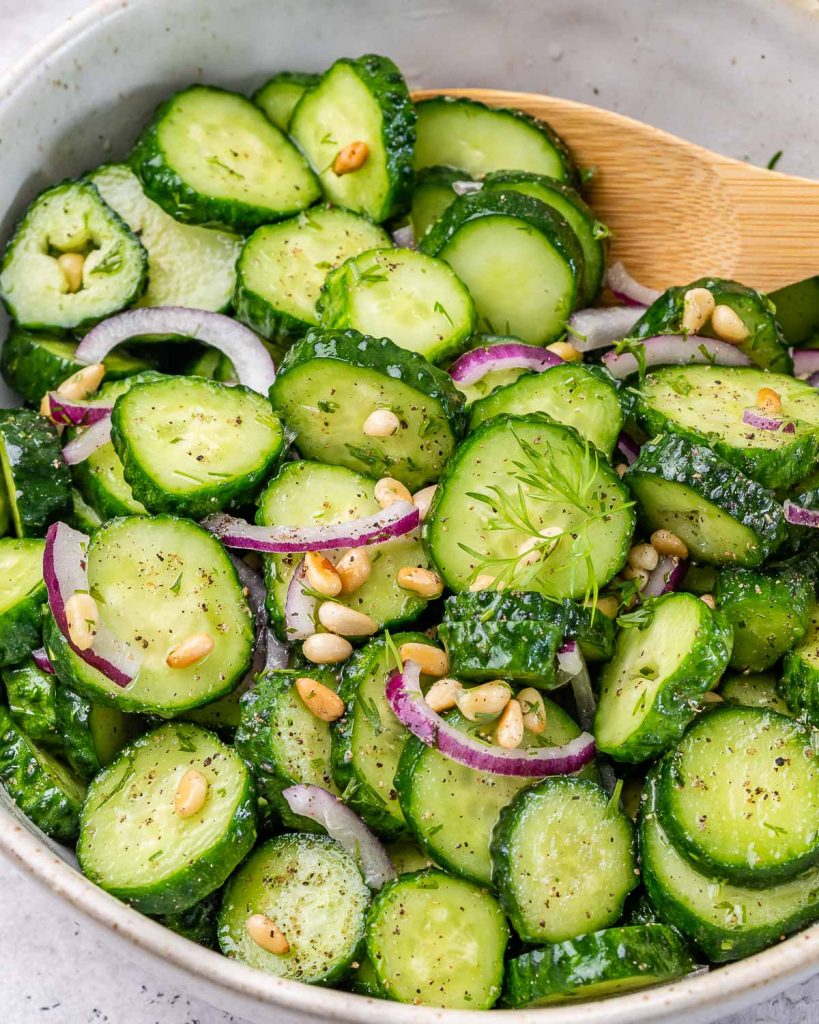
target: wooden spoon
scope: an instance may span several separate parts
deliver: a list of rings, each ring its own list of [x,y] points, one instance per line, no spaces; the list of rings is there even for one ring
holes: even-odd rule
[[[568,100],[537,94],[475,88],[447,90],[445,94],[472,98],[494,106],[518,108],[549,122],[570,146],[579,167],[597,169],[585,193],[598,216],[613,231],[609,261],[622,260],[632,277],[657,289],[709,275],[731,278],[766,292],[819,272],[819,182],[763,169],[718,154],[620,114]],[[413,94],[416,99],[442,94],[445,90],[428,90]]]

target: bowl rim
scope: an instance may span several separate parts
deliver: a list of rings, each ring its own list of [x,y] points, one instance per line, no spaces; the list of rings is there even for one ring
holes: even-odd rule
[[[82,916],[117,934],[122,939],[201,984],[204,989],[232,993],[248,1001],[319,1018],[363,1024],[383,1024],[384,1001],[339,990],[308,985],[270,975],[195,944],[127,906],[92,883],[54,851],[45,839],[19,822],[12,812],[0,804],[0,854]],[[819,964],[819,923],[755,955],[673,983],[594,1001],[595,1017],[602,1024],[632,1024],[685,1018],[691,1024],[698,1020],[712,1020],[720,1013],[739,1009],[811,976]],[[108,18],[157,0],[97,0],[70,16],[0,74],[0,110],[14,103],[16,94],[52,58],[87,34],[99,32]],[[394,1024],[492,1024],[499,1011],[448,1010],[390,1002],[388,1012]],[[560,1006],[500,1011],[515,1024],[588,1024],[589,1001]]]

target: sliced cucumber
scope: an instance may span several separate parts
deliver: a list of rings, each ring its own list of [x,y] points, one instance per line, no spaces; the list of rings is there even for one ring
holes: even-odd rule
[[[331,984],[343,975],[362,949],[366,914],[370,900],[370,893],[353,858],[328,837],[296,833],[276,837],[257,849],[233,876],[226,887],[218,924],[218,936],[221,949],[225,955],[275,975],[315,984]],[[289,944],[289,951],[281,955],[270,953],[254,942],[246,928],[248,918],[264,914],[282,931]]]
[[[410,219],[416,240],[422,239],[432,226],[457,197],[451,185],[457,181],[468,179],[466,172],[443,166],[426,167],[418,173],[411,204]]]
[[[352,328],[373,337],[387,337],[403,348],[419,353],[433,362],[442,362],[461,351],[473,332],[475,325],[475,307],[469,292],[447,264],[412,249],[373,249],[350,259],[327,276],[318,306],[322,324],[329,328]]]
[[[42,536],[50,523],[60,518],[70,508],[71,494],[69,471],[62,458],[60,439],[55,427],[50,421],[31,410],[17,408],[0,410],[0,463],[14,531],[19,538]]]
[[[216,349],[206,348],[187,366],[186,373],[189,376],[204,377],[224,383],[236,383],[235,369],[230,360]]]
[[[72,508],[71,513],[67,520],[70,525],[81,532],[89,534],[102,524],[102,518],[86,501],[80,492],[73,486],[71,492]]]
[[[318,84],[320,78],[319,74],[286,71],[279,73],[271,78],[252,95],[253,102],[260,107],[271,122],[284,132],[288,130],[293,111],[301,98],[307,90]]]
[[[367,952],[374,966],[380,988],[388,998],[401,1002],[445,1008],[489,1009],[497,1000],[501,991],[508,930],[502,911],[494,898],[478,886],[432,869],[401,876],[383,888],[374,902],[367,923]]]
[[[517,110],[490,107],[470,99],[443,96],[425,100],[417,104],[418,119],[415,152],[415,166],[417,170],[436,165],[443,165],[460,169],[477,178],[493,171],[509,169],[528,171],[562,180],[572,181],[577,173],[565,142],[546,123]]]
[[[785,655],[780,687],[782,695],[793,712],[803,716],[814,726],[819,728],[819,605],[814,605],[811,611],[811,616],[807,631],[798,645]]]
[[[789,346],[802,346],[814,341],[819,331],[819,276],[814,276],[770,292],[768,297],[775,307],[776,319]]]
[[[41,628],[41,608],[46,599],[46,592],[42,568],[44,541],[28,538],[24,539],[2,538],[0,542],[0,666],[14,665],[40,646]]]
[[[718,692],[727,705],[764,708],[788,715],[792,714],[785,701],[777,692],[777,680],[774,675],[766,673],[753,674],[741,673],[728,673],[722,679]]]
[[[162,915],[158,919],[161,924],[191,941],[210,949],[218,949],[217,930],[217,919],[220,903],[220,892],[216,891],[184,911]]]
[[[252,620],[236,572],[224,548],[215,538],[193,522],[168,516],[113,519],[94,532],[87,554],[89,584],[97,601],[101,621],[117,636],[134,645],[143,660],[136,677],[124,690],[80,659],[69,646],[50,615],[45,618],[45,638],[50,657],[62,682],[88,699],[124,711],[143,711],[169,717],[202,705],[232,691],[248,670],[253,642]],[[204,658],[186,668],[169,668],[166,655],[179,643],[198,632],[214,638],[214,649]]]
[[[124,713],[117,708],[94,704],[60,684],[56,689],[54,705],[57,725],[68,762],[80,778],[88,781],[114,760],[124,746],[144,731],[142,721],[136,716]]]
[[[414,872],[436,866],[426,854],[410,840],[400,839],[386,847],[389,858],[399,875]]]
[[[354,331],[327,331],[313,329],[290,349],[282,363],[270,393],[272,405],[296,436],[299,451],[303,457],[345,467],[375,477],[392,476],[414,490],[437,478],[452,454],[462,425],[462,398],[446,373],[431,366],[424,357],[401,348],[387,339],[373,340]],[[362,430],[368,416],[377,409],[391,409],[401,424],[394,436],[370,437]]]
[[[284,431],[266,399],[250,389],[191,377],[173,377],[134,385],[116,400],[112,416],[112,441],[135,499],[153,513],[172,512],[196,518],[251,500],[278,461],[285,443]]]
[[[473,430],[488,419],[499,414],[523,415],[533,412],[547,413],[556,422],[570,426],[605,455],[610,456],[623,426],[624,416],[615,388],[600,376],[583,366],[566,362],[541,373],[524,373],[511,383],[497,388],[485,397],[474,402],[470,410],[469,430]]]
[[[182,223],[170,216],[145,194],[138,178],[128,166],[123,164],[108,164],[91,173],[88,178],[97,188],[105,201],[127,224],[140,239],[148,254],[148,287],[137,304],[141,306],[182,306],[219,312],[227,309],[231,304],[236,278],[235,267],[242,241],[234,234]]]
[[[1,672],[9,711],[13,720],[24,733],[37,744],[57,754],[63,754],[63,737],[58,722],[56,701],[57,681],[55,676],[42,670],[29,658],[18,665],[4,668]]]
[[[504,994],[504,1004],[513,1008],[548,1006],[569,1000],[602,998],[672,981],[685,975],[696,967],[678,931],[665,925],[645,924],[607,929],[525,953],[508,961]]]
[[[593,730],[599,749],[620,761],[639,763],[667,749],[677,740],[698,709],[700,696],[715,686],[726,668],[731,651],[732,631],[724,617],[691,594],[681,593],[662,596],[647,607],[640,623],[621,630],[617,637],[614,658],[604,667],[599,680],[599,696]]]
[[[556,340],[564,333],[568,318],[577,304],[584,268],[582,249],[575,234],[560,215],[536,199],[511,191],[466,194],[456,199],[421,242],[421,251],[447,261],[471,293],[479,316],[479,329],[515,335],[532,344],[543,345]]]
[[[213,87],[196,85],[174,95],[160,106],[135,147],[130,160],[148,197],[173,217],[186,223],[218,225],[244,232],[303,210],[320,196],[318,182],[300,153],[282,132],[271,123],[259,109],[243,96]]]
[[[819,457],[819,393],[807,383],[783,374],[774,374],[756,369],[703,365],[664,368],[648,376],[639,393],[639,409],[641,424],[650,437],[663,432],[684,435],[693,441],[709,445],[724,459],[764,486],[774,488],[790,487],[805,475],[805,466],[812,465]],[[782,401],[782,415],[790,431],[757,429],[743,422],[743,411],[756,409],[757,396],[761,388],[775,389]]]
[[[682,539],[694,560],[715,565],[732,565],[753,568],[761,564],[785,539],[786,531],[782,508],[765,489],[740,473],[707,447],[671,433],[642,446],[638,459],[628,470],[624,478],[636,498],[649,532],[661,528],[670,530]]]
[[[377,222],[382,222],[397,213],[407,203],[413,181],[412,156],[415,137],[415,114],[404,79],[395,64],[387,58],[370,54],[357,59],[339,59],[324,73],[317,85],[304,94],[292,114],[289,131],[319,177],[326,198],[334,204],[367,215]],[[345,152],[353,143],[364,144],[364,161],[342,169]]]
[[[634,530],[634,515],[625,490],[616,474],[572,428],[558,425],[541,413],[518,417],[499,415],[484,423],[462,444],[444,473],[426,524],[426,538],[432,558],[452,591],[466,591],[479,575],[492,575],[498,584],[539,592],[554,597],[578,597],[606,583],[622,567]]]
[[[614,656],[616,627],[614,621],[597,610],[595,606],[582,605],[566,600],[563,605],[566,617],[566,639],[576,641],[584,658],[590,662],[608,662]]]
[[[69,181],[52,187],[39,195],[29,207],[6,248],[0,271],[0,293],[17,323],[26,328],[62,330],[88,326],[132,304],[142,294],[146,282],[147,254],[139,240],[121,219],[105,204],[96,188],[91,183]],[[82,279],[72,284],[58,259],[68,253],[83,257],[76,272]]]

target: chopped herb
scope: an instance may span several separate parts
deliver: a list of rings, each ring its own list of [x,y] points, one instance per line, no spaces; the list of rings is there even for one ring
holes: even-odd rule
[[[391,660],[394,668],[399,673],[403,671],[403,662],[399,651],[389,631],[385,629],[384,636],[386,649],[388,656],[388,660]]]
[[[780,149],[774,153],[768,162],[766,166],[768,170],[774,170],[779,162],[783,155],[783,150]]]
[[[453,321],[445,308],[439,301],[436,301],[433,308],[435,312],[443,315],[447,319],[451,326],[453,325]]]
[[[319,400],[317,404],[318,409],[322,412],[329,414],[336,412],[339,407],[337,403],[331,401]]]
[[[95,274],[107,275],[116,273],[123,267],[124,259],[123,245],[118,243],[93,269],[90,273]]]

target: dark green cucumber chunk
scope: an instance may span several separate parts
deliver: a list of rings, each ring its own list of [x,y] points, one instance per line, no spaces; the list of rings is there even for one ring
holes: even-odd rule
[[[67,518],[68,524],[81,532],[88,534],[102,524],[102,518],[88,503],[76,487],[71,488],[71,513]]]
[[[471,883],[432,869],[402,876],[383,887],[374,902],[367,923],[367,952],[373,964],[380,988],[387,997],[399,1002],[445,1008],[490,1009],[500,996],[504,967],[504,956],[509,934],[504,915],[495,899],[485,890]]]
[[[582,605],[568,600],[563,603],[566,620],[566,628],[565,639],[576,641],[585,660],[591,662],[608,662],[614,656],[616,629],[614,620],[601,613],[592,605]]]
[[[518,417],[499,415],[484,423],[465,440],[447,466],[426,523],[426,538],[432,558],[451,590],[461,592],[476,583],[533,591],[555,598],[585,596],[609,581],[623,564],[634,530],[634,514],[625,487],[599,454],[571,428],[556,424],[547,416],[535,413]]]
[[[413,191],[410,214],[410,220],[416,240],[420,241],[456,198],[456,194],[452,187],[454,182],[468,179],[466,172],[443,166],[422,168],[417,175],[415,187]]]
[[[726,673],[719,686],[718,693],[727,705],[749,707],[759,707],[775,711],[785,715],[793,714],[784,699],[777,691],[778,681],[773,673]]]
[[[320,79],[320,75],[312,73],[294,72],[283,71],[277,74],[270,79],[253,94],[253,102],[261,108],[270,121],[283,131],[287,132],[294,108],[306,91],[316,85]]]
[[[30,538],[21,539],[1,538],[0,543],[0,666],[14,665],[40,646],[41,628],[41,607],[46,599],[46,593],[42,567],[44,541]]]
[[[379,223],[398,213],[408,202],[413,180],[412,156],[415,137],[415,114],[404,79],[395,64],[387,58],[370,54],[356,59],[342,58],[334,63],[315,86],[304,94],[293,112],[288,130],[318,175],[325,196],[333,204],[364,214]],[[351,163],[344,159],[353,143],[358,146],[359,158]]]
[[[2,669],[2,679],[5,689],[9,712],[15,722],[34,742],[60,756],[64,755],[64,742],[57,712],[57,695],[58,685],[56,676],[39,668],[32,659],[28,658],[20,664]]]
[[[802,346],[814,341],[819,333],[819,276],[814,276],[770,292],[769,298],[775,308],[776,319],[789,346]]]
[[[599,680],[599,696],[593,729],[599,749],[620,761],[638,763],[656,755],[675,743],[696,712],[701,696],[716,685],[727,666],[732,644],[732,630],[724,617],[692,594],[669,594],[645,605],[637,623],[627,622],[618,635],[613,659],[604,667]]]
[[[117,399],[112,415],[112,441],[135,499],[153,513],[171,512],[196,518],[252,500],[277,463],[285,443],[283,427],[265,397],[243,386],[230,386],[201,378],[171,377],[135,385]]]
[[[160,106],[136,146],[130,160],[148,197],[174,218],[187,223],[223,226],[246,232],[266,222],[282,219],[308,207],[320,194],[317,180],[301,154],[283,133],[271,123],[255,105],[242,96],[218,88],[196,85],[171,97]]]
[[[88,781],[114,760],[124,746],[144,731],[142,720],[134,715],[124,713],[118,708],[94,704],[61,684],[56,687],[54,704],[58,731],[67,760],[78,776]]]
[[[709,448],[685,437],[667,434],[642,447],[638,459],[628,470],[624,478],[636,499],[648,532],[662,528],[670,530],[682,539],[694,559],[713,565],[732,565],[753,568],[759,565],[782,544],[787,533],[781,506],[769,492],[742,474]]]
[[[789,707],[793,712],[806,718],[809,723],[819,729],[819,604],[812,607],[808,628],[801,641],[785,655],[780,690]]]
[[[578,303],[584,265],[582,249],[575,234],[561,215],[535,198],[512,191],[489,191],[460,196],[421,240],[421,251],[446,261],[471,292],[477,310],[479,329],[514,335],[531,344],[544,345],[554,341],[564,333],[568,317]]]
[[[217,920],[222,894],[217,890],[186,910],[162,915],[158,919],[159,923],[191,941],[210,949],[218,949],[217,928]]]
[[[391,475],[413,490],[437,478],[454,451],[461,428],[463,399],[446,373],[430,365],[422,355],[402,349],[389,340],[366,337],[354,331],[329,331],[313,329],[290,349],[279,368],[270,396],[273,407],[296,435],[298,451],[306,458],[341,466],[378,478]],[[363,424],[376,409],[389,409],[397,416],[400,426],[394,435],[383,437],[366,435]]]
[[[274,838],[258,848],[231,878],[226,887],[218,922],[218,937],[221,950],[225,955],[277,976],[314,984],[331,984],[342,977],[363,950],[365,919],[370,900],[370,893],[353,858],[329,837],[295,833]],[[277,925],[289,943],[289,951],[282,955],[269,952],[255,942],[247,930],[248,919],[255,915],[264,915]]]
[[[19,538],[42,536],[49,525],[68,511],[71,499],[69,471],[62,458],[60,438],[52,422],[30,410],[18,408],[0,410],[0,463],[14,531]]]
[[[15,320],[25,328],[61,330],[86,327],[134,303],[142,293],[146,284],[147,254],[140,241],[116,213],[105,204],[96,188],[91,183],[68,181],[50,188],[37,197],[29,207],[6,248],[0,271],[0,293]]]

